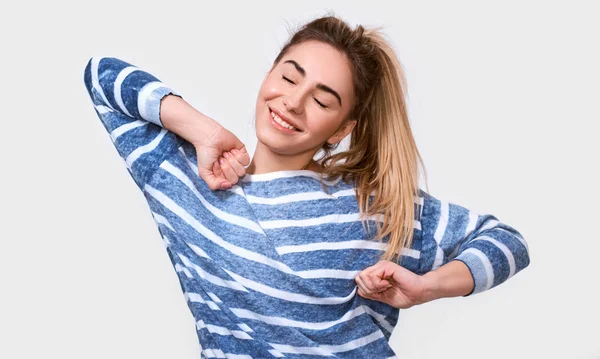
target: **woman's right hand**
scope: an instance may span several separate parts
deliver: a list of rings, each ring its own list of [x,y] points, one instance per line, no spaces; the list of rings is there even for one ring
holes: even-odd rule
[[[198,162],[198,174],[206,183],[213,190],[230,188],[238,182],[240,178],[245,175],[245,168],[250,162],[250,158],[243,143],[231,132],[219,125],[214,128],[206,138],[194,143],[196,150]]]
[[[185,139],[195,147],[198,160],[198,174],[212,190],[229,188],[238,182],[239,178],[245,175],[245,166],[249,165],[250,159],[243,143],[232,133],[211,118],[201,113],[177,95],[167,95],[161,99],[160,118],[161,122],[164,127]],[[221,165],[219,161],[220,156],[225,156],[225,160]]]

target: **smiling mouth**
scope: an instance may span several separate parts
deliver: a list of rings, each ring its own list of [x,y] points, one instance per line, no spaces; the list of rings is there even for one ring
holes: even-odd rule
[[[279,116],[269,109],[270,114],[273,120],[277,123],[283,127],[292,131],[296,131],[299,132],[301,131],[289,123],[280,118]]]

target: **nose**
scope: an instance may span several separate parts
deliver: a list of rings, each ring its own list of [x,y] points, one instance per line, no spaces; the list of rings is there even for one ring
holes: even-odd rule
[[[283,103],[287,110],[295,113],[299,115],[303,112],[303,105],[304,99],[303,101],[304,95],[303,97],[302,91],[293,91],[283,98]]]

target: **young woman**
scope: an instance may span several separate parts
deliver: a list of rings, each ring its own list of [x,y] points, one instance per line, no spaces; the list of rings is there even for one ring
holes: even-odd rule
[[[519,232],[489,214],[476,214],[466,208],[439,200],[418,188],[420,158],[409,124],[405,100],[405,81],[400,64],[391,47],[376,30],[350,27],[337,17],[322,17],[303,26],[284,46],[261,85],[256,101],[256,129],[258,142],[252,162],[243,144],[230,132],[185,102],[181,96],[150,74],[116,58],[92,58],[85,69],[84,81],[97,113],[132,176],[145,195],[197,325],[197,332],[204,357],[264,358],[333,356],[347,358],[387,358],[396,355],[387,342],[398,318],[398,310],[443,297],[472,295],[499,285],[530,264],[527,245]],[[348,134],[352,134],[349,149],[332,155],[332,149]],[[321,149],[323,157],[312,160]]]

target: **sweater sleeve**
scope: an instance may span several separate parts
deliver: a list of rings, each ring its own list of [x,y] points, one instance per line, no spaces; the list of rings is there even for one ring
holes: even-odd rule
[[[499,221],[493,214],[478,214],[459,205],[440,200],[421,190],[423,198],[421,221],[423,239],[422,260],[424,271],[434,270],[454,259],[461,261],[469,268],[475,284],[474,290],[466,296],[490,289],[504,282],[529,265],[530,261],[527,243],[519,232],[512,227]]]
[[[160,109],[161,99],[168,94],[179,95],[152,75],[120,59],[107,57],[92,57],[88,62],[84,72],[84,83],[96,112],[101,122],[108,133],[117,151],[124,161],[129,172],[140,189],[144,192],[144,185],[162,162],[167,158],[169,154],[177,150],[181,144],[182,139],[172,132],[164,128],[160,118]]]

